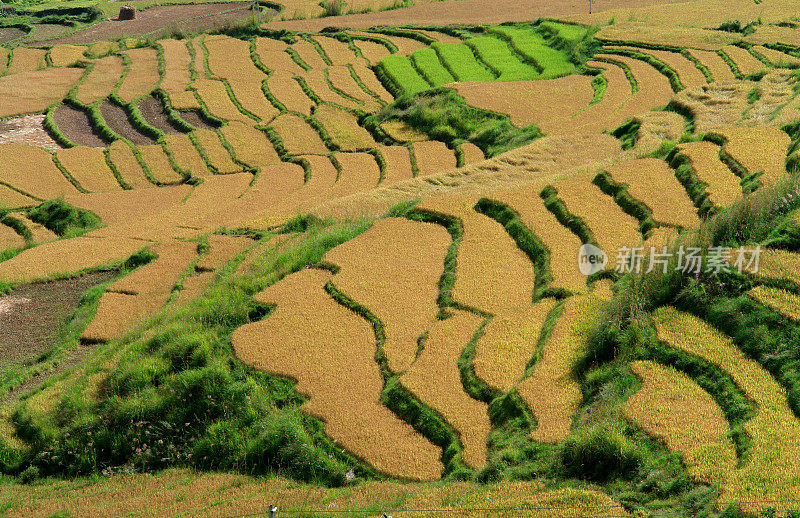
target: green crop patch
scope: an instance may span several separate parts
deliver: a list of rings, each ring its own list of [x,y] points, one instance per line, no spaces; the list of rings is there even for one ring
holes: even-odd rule
[[[509,27],[503,26],[490,29],[495,33],[508,40],[513,49],[517,52],[527,61],[533,64],[540,72],[539,79],[548,79],[560,77],[574,73],[576,68],[574,63],[569,60],[569,56],[564,52],[549,46],[544,38],[532,28]]]
[[[498,38],[487,36],[479,36],[468,40],[466,42],[485,63],[499,76],[497,80],[504,81],[538,79],[540,74],[538,70],[530,64],[522,62],[512,51],[508,43]]]
[[[432,87],[415,69],[410,59],[404,56],[393,55],[383,59],[380,63],[380,68],[385,76],[391,83],[396,94],[412,95]]]
[[[488,68],[477,61],[475,55],[469,47],[463,44],[437,44],[433,45],[443,64],[458,81],[493,81],[496,79],[494,75]]]
[[[427,48],[414,53],[411,58],[416,67],[426,80],[435,86],[440,86],[456,81],[453,76],[442,64],[435,50],[431,48]]]

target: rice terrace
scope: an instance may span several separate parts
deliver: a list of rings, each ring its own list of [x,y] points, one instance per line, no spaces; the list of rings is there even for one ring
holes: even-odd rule
[[[146,516],[413,517],[800,517],[800,2],[789,0],[495,0],[131,0],[0,0],[0,515],[12,517]]]

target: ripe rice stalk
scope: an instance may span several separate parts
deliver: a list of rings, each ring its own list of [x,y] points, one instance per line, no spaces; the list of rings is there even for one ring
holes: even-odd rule
[[[106,292],[100,298],[96,312],[92,321],[81,334],[80,339],[83,343],[90,344],[108,342],[123,335],[126,330],[133,328],[137,322],[154,314],[167,302],[168,296],[163,295],[147,297],[111,292]]]
[[[670,111],[653,111],[638,115],[632,119],[639,124],[633,149],[634,156],[645,156],[652,153],[657,153],[661,146],[670,141],[678,141],[686,131],[686,119],[680,114]]]
[[[156,259],[109,285],[105,291],[133,295],[145,296],[158,294],[167,297],[180,276],[197,257],[197,244],[193,242],[178,243],[160,244],[153,247],[151,251],[158,255]]]
[[[687,49],[688,53],[699,62],[708,69],[715,82],[728,82],[737,80],[734,73],[721,57],[715,52],[709,50]]]
[[[768,279],[796,284],[800,284],[800,257],[797,253],[785,250],[768,248],[761,251],[757,263],[746,269],[750,273]],[[731,258],[732,264],[735,263],[737,253],[733,255],[735,256]],[[751,254],[745,254],[746,262],[751,256]]]
[[[733,62],[742,75],[747,76],[765,72],[769,69],[765,64],[756,58],[744,48],[734,45],[728,45],[721,49]]]
[[[30,72],[26,72],[0,77],[0,119],[22,114],[43,112],[51,105],[63,99],[83,75],[84,70],[75,68],[61,68]]]
[[[198,177],[207,176],[211,173],[205,161],[198,151],[193,142],[188,135],[182,133],[166,134],[164,140],[164,144],[170,151],[178,165],[182,170],[187,171],[194,176]]]
[[[304,119],[292,114],[282,114],[271,122],[269,126],[276,132],[288,154],[293,155],[299,155],[312,154],[327,155],[329,152],[319,135]]]
[[[40,70],[47,67],[46,58],[46,50],[42,49],[24,47],[20,46],[15,48],[11,53],[11,60],[6,73],[9,75]]]
[[[427,47],[427,45],[416,39],[409,38],[390,34],[384,34],[380,32],[350,31],[348,33],[355,36],[378,37],[382,40],[388,42],[389,44],[397,49],[395,53],[401,56],[408,56],[419,50]]]
[[[221,142],[219,134],[215,131],[201,128],[193,131],[192,134],[196,140],[202,151],[204,157],[216,173],[221,174],[228,174],[242,172],[243,168],[242,166],[234,162],[229,152]]]
[[[0,149],[0,181],[24,193],[43,199],[53,199],[76,191],[75,187],[54,164],[52,157],[49,153],[38,147],[20,144],[1,144]],[[30,171],[37,171],[31,175]]]
[[[109,161],[128,185],[135,189],[153,185],[142,168],[130,146],[122,140],[115,141],[107,148]]]
[[[785,162],[791,139],[787,134],[778,128],[768,127],[731,127],[713,130],[713,132],[725,139],[724,151],[750,174],[761,173],[758,178],[762,184],[767,185],[775,184],[786,178],[787,174]]]
[[[692,88],[707,84],[707,79],[694,63],[678,52],[622,46],[620,47],[603,47],[612,50],[620,50],[644,54],[652,57],[663,63],[676,73],[680,80],[680,82],[684,88]]]
[[[289,47],[313,70],[316,69],[322,70],[329,65],[326,63],[315,45],[302,38],[298,38],[298,41]]]
[[[186,91],[192,81],[190,68],[192,60],[186,44],[182,41],[167,39],[157,41],[156,44],[161,47],[161,53],[163,64],[163,74],[160,86],[170,97],[174,109],[198,109],[200,107],[192,92]]]
[[[411,161],[410,152],[409,148],[402,146],[379,146],[378,150],[382,155],[385,165],[382,184],[389,185],[398,181],[410,179],[414,176]]]
[[[588,342],[589,332],[603,319],[603,310],[608,301],[594,292],[584,295],[576,295],[566,300],[564,308],[544,346],[540,357],[529,375],[515,387],[520,396],[533,413],[538,425],[531,433],[532,440],[548,443],[557,443],[564,439],[569,433],[574,415],[580,405],[582,397],[579,383],[572,373],[573,367],[584,352]]]
[[[208,236],[208,242],[211,248],[210,251],[201,257],[195,266],[198,271],[216,271],[222,269],[226,264],[251,247],[255,244],[254,240],[244,237],[212,234]]]
[[[58,239],[58,236],[50,230],[38,223],[31,221],[27,216],[20,214],[15,214],[14,217],[23,223],[27,231],[30,235],[30,241],[37,244],[44,244]]]
[[[667,104],[672,98],[674,93],[669,79],[649,64],[637,59],[625,56],[614,55],[606,57],[627,67],[632,73],[637,85],[637,89],[633,96],[626,102],[621,111],[623,115],[620,123],[628,118]],[[595,59],[603,57],[603,55],[596,55]]]
[[[110,95],[122,77],[124,70],[123,60],[117,56],[109,56],[92,62],[93,67],[81,84],[77,87],[76,98],[83,103],[89,105]]]
[[[319,45],[327,57],[329,58],[333,65],[340,65],[344,66],[359,61],[359,57],[349,48],[348,44],[328,36],[315,36],[310,38]]]
[[[327,74],[327,69],[313,69],[304,76],[303,80],[311,93],[307,92],[310,98],[326,103],[333,103],[352,110],[365,111],[365,106],[360,103],[341,94],[333,89],[328,81]],[[377,107],[377,102],[371,101],[373,107]]]
[[[443,142],[435,141],[426,141],[424,142],[414,142],[412,145],[414,156],[418,170],[418,176],[427,176],[444,171],[457,168],[457,162],[454,152],[446,146]]]
[[[773,66],[782,68],[786,67],[790,67],[794,68],[800,66],[800,58],[787,54],[761,45],[752,46],[752,51],[756,52],[766,58]]]
[[[671,21],[665,25],[633,23],[624,23],[605,26],[594,35],[603,42],[634,42],[648,45],[663,46],[666,41],[672,46],[693,49],[701,49],[715,51],[726,45],[740,41],[741,35],[725,31],[705,29],[689,26],[682,27],[675,23],[676,15],[675,11],[662,10],[666,16],[670,17]],[[686,14],[696,21],[697,12],[687,12]]]
[[[4,47],[0,47],[0,75],[3,75],[7,69],[10,51]]]
[[[0,219],[0,252],[10,249],[24,248],[26,244],[26,239],[15,231],[12,227],[5,225]]]
[[[800,489],[800,469],[794,460],[800,453],[800,430],[797,419],[787,404],[786,391],[764,368],[736,347],[729,338],[698,318],[670,307],[662,307],[652,314],[659,339],[671,346],[699,357],[717,366],[732,377],[736,384],[758,407],[755,416],[742,425],[751,440],[748,461],[744,466],[730,472],[722,479],[720,501],[739,501],[744,512],[757,512],[765,506],[758,500],[775,500],[794,497]]]
[[[358,124],[358,120],[348,112],[328,103],[317,106],[314,112],[314,118],[323,126],[330,137],[332,144],[342,151],[357,151],[374,149],[377,145],[369,132]]]
[[[101,192],[112,191],[122,189],[106,161],[104,152],[102,149],[77,146],[72,148],[59,150],[55,155],[56,159],[77,182],[85,189],[90,192]]]
[[[174,299],[174,304],[180,306],[188,303],[202,296],[214,279],[216,273],[212,271],[203,271],[188,276],[182,280],[182,284]]]
[[[49,52],[49,57],[50,61],[54,67],[65,67],[77,63],[78,61],[85,60],[84,53],[88,47],[84,46],[64,44],[60,44],[52,47]],[[0,52],[0,61],[3,58],[1,50]]]
[[[153,144],[151,145],[138,146],[138,153],[149,172],[151,177],[159,184],[166,185],[178,183],[182,181],[182,176],[176,172],[172,165],[168,156],[160,144]]]
[[[400,378],[400,383],[415,395],[424,403],[443,416],[458,434],[463,447],[463,461],[471,468],[480,470],[486,463],[486,453],[488,436],[491,429],[487,404],[471,398],[463,389],[458,362],[466,345],[474,335],[482,323],[484,318],[464,311],[458,311],[448,319],[436,321],[431,327],[423,348],[415,362]]]
[[[300,85],[291,75],[278,71],[270,76],[267,82],[267,86],[271,94],[289,111],[299,113],[306,116],[311,115],[312,108],[316,105],[305,93]]]
[[[381,106],[373,95],[366,92],[361,88],[354,78],[349,67],[345,66],[333,66],[327,68],[326,73],[329,81],[333,89],[344,94],[362,104],[362,110],[369,112],[374,112],[379,110]]]
[[[445,258],[451,239],[446,229],[439,225],[396,218],[377,220],[368,231],[326,253],[323,260],[341,267],[333,279],[337,288],[354,301],[365,307],[382,323],[385,339],[382,348],[391,372],[405,372],[416,359],[419,338],[434,322],[439,311],[437,304],[438,283],[443,271]],[[460,348],[464,347],[475,330],[474,328]],[[451,367],[456,368],[457,355]],[[404,243],[399,248],[392,243]]]
[[[370,64],[375,65],[390,54],[390,53],[386,46],[377,42],[368,40],[354,39],[353,44],[357,47],[361,54]]]
[[[782,289],[765,286],[757,286],[746,293],[761,304],[796,322],[800,322],[800,299],[797,295]]]
[[[249,124],[253,124],[255,120],[240,111],[231,99],[225,84],[220,81],[208,79],[199,79],[194,82],[192,86],[202,101],[207,110],[214,116],[223,120],[232,121],[237,121]],[[268,102],[264,97],[264,103]]]
[[[129,63],[125,76],[119,88],[116,93],[124,102],[131,102],[145,95],[149,94],[159,86],[160,77],[157,51],[152,48],[139,48],[126,51],[123,54],[127,56]]]
[[[532,301],[535,276],[530,258],[520,249],[500,224],[473,209],[478,198],[467,197],[445,196],[425,199],[416,207],[421,210],[451,217],[459,220],[463,228],[463,234],[459,243],[456,262],[455,280],[452,290],[452,300],[463,305],[496,315],[517,308],[528,307]],[[508,279],[516,279],[512,284]]]
[[[571,121],[567,123],[569,127],[584,131],[599,131],[612,129],[624,121],[622,111],[634,94],[634,90],[623,69],[612,62],[588,61],[587,66],[603,70],[602,74],[607,82],[607,86],[600,101],[592,105],[586,104],[584,109],[571,112]],[[584,95],[588,98],[588,89],[584,87]],[[523,119],[526,123],[529,119]]]
[[[607,172],[614,182],[625,186],[629,195],[647,206],[652,213],[652,218],[657,222],[684,228],[695,228],[699,226],[700,221],[693,203],[667,163],[661,160],[650,158],[624,161],[609,168]]]
[[[98,59],[104,57],[113,52],[117,52],[119,49],[119,42],[113,41],[105,40],[107,41],[100,41],[92,44],[87,52],[87,56],[91,58]]]
[[[264,42],[276,41],[265,38],[256,38],[256,52],[262,64],[274,73],[283,73],[289,75],[301,75],[305,73],[305,70],[297,64],[285,50],[272,50],[272,45]],[[284,42],[278,42],[282,44],[284,49],[288,47]]]
[[[738,179],[733,173],[719,158],[720,147],[710,142],[703,141],[680,144],[678,148],[678,155],[686,158],[690,163],[693,171],[698,180],[706,185],[709,200],[715,207],[728,207],[742,196],[742,190]]]
[[[555,299],[545,299],[525,308],[521,308],[497,315],[489,321],[476,345],[473,363],[475,375],[491,387],[503,393],[509,392],[522,377],[529,363],[537,355],[537,347],[544,324],[556,304]]]
[[[253,168],[258,168],[279,163],[280,159],[272,144],[263,131],[257,129],[245,124],[234,121],[220,128],[220,132],[233,149],[237,160]]]
[[[328,194],[328,199],[342,197],[358,192],[367,191],[378,186],[381,179],[381,171],[373,155],[366,153],[346,153],[336,153],[333,157],[339,167],[339,177],[336,183]]]
[[[352,70],[359,80],[367,89],[378,97],[382,101],[388,104],[392,102],[394,98],[378,79],[373,70],[358,62],[351,65]]]
[[[256,369],[298,380],[295,389],[308,397],[301,409],[325,422],[325,432],[340,447],[368,463],[379,472],[398,477],[421,480],[432,480],[441,477],[440,450],[399,419],[379,402],[384,380],[375,360],[375,336],[369,323],[332,299],[323,286],[332,277],[330,272],[314,269],[306,269],[285,278],[256,296],[257,302],[276,305],[275,310],[264,320],[243,326],[234,331],[231,341],[237,358]]]
[[[0,208],[5,209],[15,209],[25,207],[31,207],[39,204],[42,201],[25,195],[5,185],[0,184]]]
[[[69,239],[58,240],[31,248],[12,258],[0,263],[0,280],[11,283],[49,278],[55,275],[66,275],[97,267],[126,258],[143,247],[143,242],[125,238],[111,238],[101,239],[86,237],[78,237]]]
[[[721,409],[714,399],[689,377],[671,367],[666,367],[650,361],[635,361],[630,366],[634,373],[642,379],[642,387],[625,402],[625,412],[627,417],[646,432],[664,442],[669,450],[680,453],[692,479],[710,485],[723,479],[736,468],[737,460],[734,445],[727,435],[729,426]]]

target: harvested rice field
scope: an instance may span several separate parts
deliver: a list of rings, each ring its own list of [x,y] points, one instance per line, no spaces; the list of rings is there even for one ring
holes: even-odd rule
[[[800,30],[787,0],[690,0],[599,0],[588,6],[460,0],[399,2],[280,0],[283,10],[218,4],[148,5],[137,1],[134,21],[117,20],[120,3],[58,7],[1,8],[0,49],[0,328],[0,463],[0,509],[10,516],[241,515],[277,508],[277,516],[570,516],[791,516],[799,490],[800,361],[800,94]],[[15,337],[36,339],[28,352]]]

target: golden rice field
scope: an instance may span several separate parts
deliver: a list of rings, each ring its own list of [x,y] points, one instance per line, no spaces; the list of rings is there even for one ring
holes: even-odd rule
[[[796,171],[800,138],[800,28],[785,0],[764,0],[759,10],[743,1],[693,0],[687,4],[645,5],[599,0],[599,13],[495,24],[500,5],[475,6],[474,25],[382,25],[378,7],[409,13],[465,9],[447,2],[412,7],[362,0],[346,3],[339,18],[335,3],[292,0],[263,26],[73,44],[60,41],[0,46],[0,143],[0,177],[0,328],[0,355],[30,348],[27,360],[0,365],[0,507],[7,515],[226,515],[265,511],[267,504],[316,517],[335,510],[375,518],[387,510],[403,516],[644,516],[660,514],[718,516],[729,504],[753,517],[769,507],[787,510],[800,489],[797,367],[800,361],[800,247]],[[760,246],[759,264],[737,271],[733,256],[719,259],[734,271],[663,277],[629,274],[620,250],[695,244]],[[48,323],[38,291],[74,297],[65,314]],[[295,32],[287,20],[333,14],[321,32]],[[604,252],[603,264],[586,273],[586,244]],[[97,282],[73,294],[71,286],[95,277]]]

